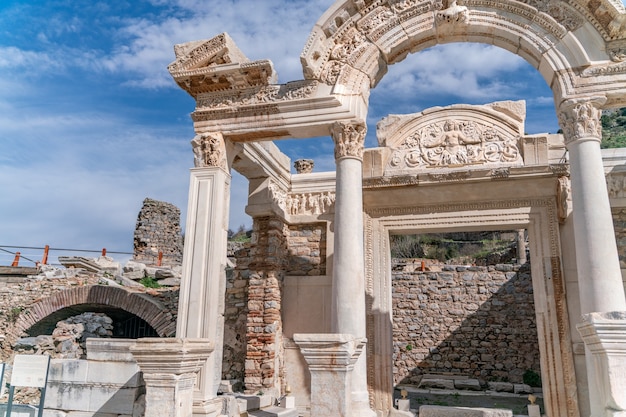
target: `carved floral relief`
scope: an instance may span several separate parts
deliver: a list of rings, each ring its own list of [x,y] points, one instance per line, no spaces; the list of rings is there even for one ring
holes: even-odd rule
[[[568,143],[583,138],[595,138],[599,141],[602,136],[602,128],[600,120],[601,114],[601,110],[598,106],[606,99],[573,101],[566,102],[561,106],[559,114],[559,122],[563,130],[566,143]]]
[[[389,168],[396,169],[456,166],[496,163],[521,164],[522,158],[518,146],[518,137],[506,136],[492,126],[472,121],[447,120],[443,122],[433,123],[410,133],[402,143],[399,149],[395,149],[390,159]]]
[[[226,163],[225,146],[222,135],[218,133],[205,133],[201,134],[197,134],[191,142],[194,155],[194,163],[195,167],[220,167],[225,168]]]
[[[333,125],[331,135],[335,143],[335,159],[337,160],[348,157],[362,160],[364,152],[364,144],[366,132],[366,124],[359,122],[338,122]]]

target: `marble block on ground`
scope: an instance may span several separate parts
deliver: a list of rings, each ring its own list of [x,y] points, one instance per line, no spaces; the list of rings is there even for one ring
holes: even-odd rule
[[[513,415],[512,410],[503,409],[483,408],[455,407],[423,405],[419,409],[419,417],[512,417]]]

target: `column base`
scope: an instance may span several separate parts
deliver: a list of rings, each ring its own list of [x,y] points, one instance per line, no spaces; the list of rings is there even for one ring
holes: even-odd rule
[[[142,338],[129,348],[143,374],[146,385],[146,404],[145,417],[191,417],[194,413],[193,406],[193,392],[194,384],[198,372],[206,362],[213,349],[211,343],[206,339],[158,338]]]
[[[587,361],[588,367],[588,381],[592,395],[590,399],[591,407],[591,417],[626,417],[626,311],[603,313],[591,313],[583,316],[583,322],[576,326],[584,341],[589,357]]]
[[[352,393],[352,373],[355,363],[363,351],[365,344],[363,340],[347,334],[294,334],[293,340],[299,346],[311,373],[311,416],[320,417],[352,416],[357,417],[372,417],[376,415],[369,407],[368,393]]]

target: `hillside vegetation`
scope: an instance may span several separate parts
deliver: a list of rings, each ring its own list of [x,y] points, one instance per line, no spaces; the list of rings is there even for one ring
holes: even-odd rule
[[[602,148],[619,148],[626,147],[626,108],[622,108],[618,110],[605,111],[602,116],[601,120],[603,131],[603,137],[601,145]]]

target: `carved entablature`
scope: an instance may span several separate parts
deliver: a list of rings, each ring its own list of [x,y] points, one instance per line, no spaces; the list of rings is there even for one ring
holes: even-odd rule
[[[226,168],[226,155],[224,139],[220,133],[204,133],[196,135],[191,142],[194,155],[194,163],[195,167],[215,167]]]
[[[277,184],[270,182],[269,189],[272,201],[283,211],[285,215],[320,215],[329,212],[331,207],[335,201],[335,193],[330,191],[322,192],[294,193],[290,193],[280,188]]]
[[[263,60],[251,62],[239,49],[231,38],[225,32],[207,41],[198,41],[175,45],[176,61],[168,65],[168,70],[178,85],[194,97],[204,93],[268,85],[277,82],[277,77],[270,60]]]
[[[316,93],[319,83],[315,81],[308,80],[292,82],[282,85],[272,85],[233,91],[231,90],[222,92],[202,94],[197,97],[196,110],[207,110],[228,109],[232,108],[266,104],[299,99],[305,99],[312,96]]]
[[[523,119],[525,112],[523,102],[501,102],[483,106],[456,105],[445,108],[437,108],[413,115],[391,116],[381,121],[378,126],[379,144],[389,147],[392,151],[384,172],[404,171],[439,168],[470,167],[523,166],[519,143],[523,129]],[[494,174],[494,178],[501,178],[504,170]],[[521,112],[515,114],[516,109]]]

